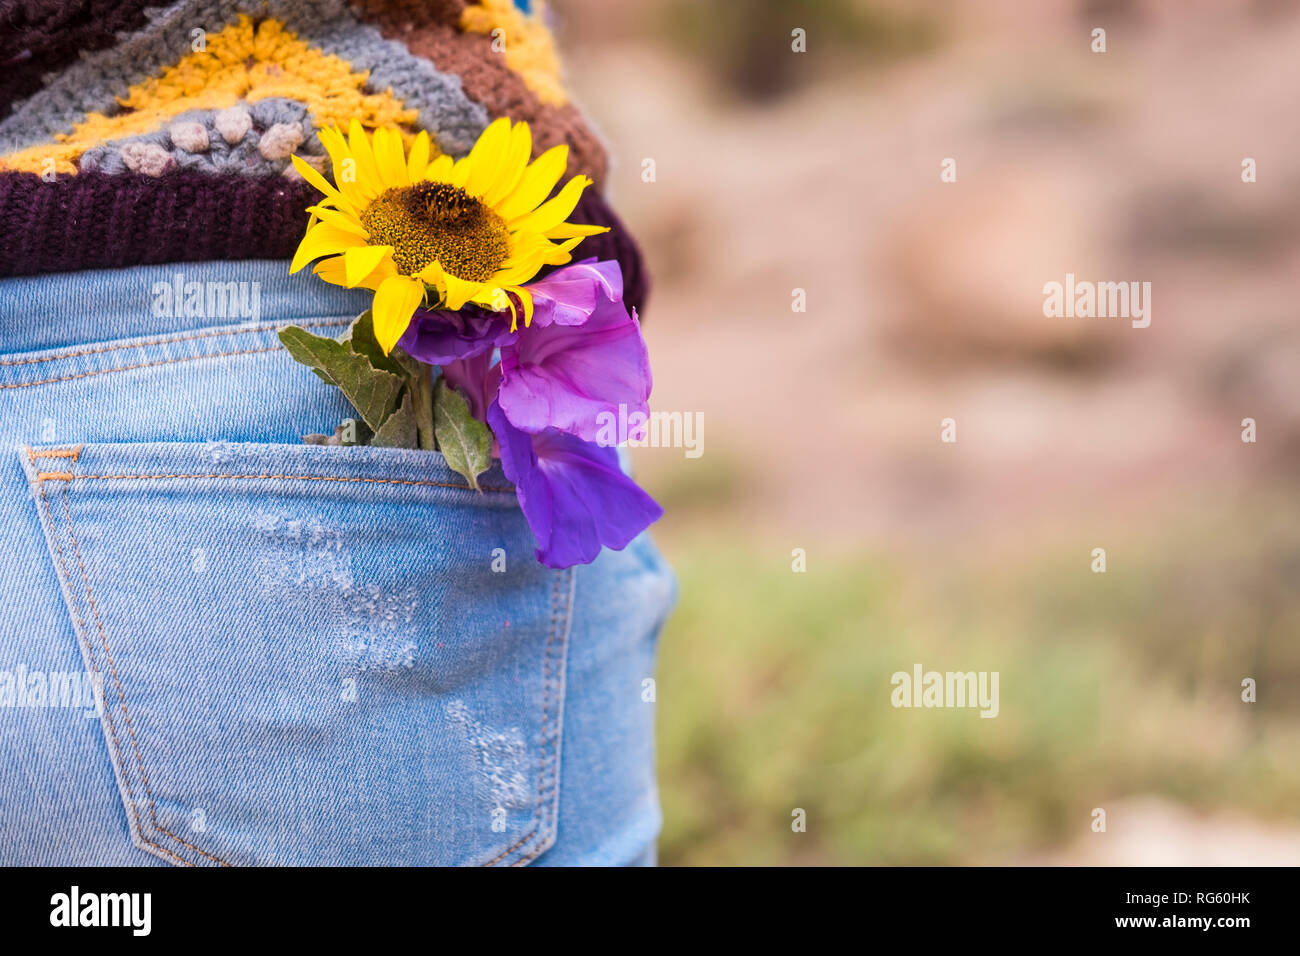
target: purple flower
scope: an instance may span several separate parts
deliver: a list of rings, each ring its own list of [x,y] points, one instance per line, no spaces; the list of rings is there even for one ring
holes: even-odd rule
[[[661,507],[620,470],[617,448],[597,443],[597,437],[612,434],[609,427],[640,412],[648,415],[648,399],[652,385],[648,353],[637,318],[622,302],[623,283],[618,263],[589,261],[557,270],[529,287],[535,309],[531,326],[510,332],[508,316],[472,307],[456,312],[418,310],[398,344],[406,353],[423,362],[441,366],[447,383],[465,395],[471,414],[491,427],[507,477],[515,483],[520,506],[537,540],[537,559],[549,567],[564,568],[594,560],[603,547],[621,549],[662,514]]]
[[[553,323],[563,325],[582,325],[603,300],[618,302],[623,298],[623,279],[618,261],[597,262],[592,258],[580,263],[557,270],[527,287],[533,299],[535,309],[530,327],[546,327]]]
[[[552,324],[539,328],[537,322],[501,350],[501,381],[499,399],[503,413],[515,427],[534,434],[551,427],[592,442],[623,414],[647,413],[652,381],[648,352],[635,314],[630,315],[621,301],[604,296],[606,292],[619,290],[590,275],[578,280],[556,282],[574,296],[555,307]],[[581,308],[569,304],[579,299],[578,285],[597,297],[588,310],[586,300]],[[563,272],[596,272],[595,267],[578,266],[552,274],[553,280]]]
[[[485,422],[488,408],[495,399],[501,380],[501,364],[493,364],[493,351],[484,351],[470,357],[451,362],[443,366],[443,375],[449,385],[457,389],[466,399],[470,413],[477,420]]]
[[[509,331],[509,323],[499,314],[470,307],[458,312],[443,310],[417,310],[398,344],[408,355],[426,364],[443,366],[460,359],[471,358],[494,350],[513,340],[516,334]]]
[[[621,471],[616,448],[600,446],[552,428],[530,435],[511,424],[497,401],[488,409],[488,422],[499,442],[504,473],[515,485],[521,508],[537,541],[536,558],[551,568],[564,568],[593,561],[604,546],[619,551],[662,515],[662,508]]]
[[[459,311],[417,309],[398,344],[409,355],[427,364],[442,365],[501,347],[515,341],[519,333],[510,331],[507,316],[470,305]],[[535,311],[530,329],[553,325],[582,325],[604,301],[621,302],[623,285],[619,264],[615,261],[601,262],[590,260],[560,269],[528,286],[533,298]]]

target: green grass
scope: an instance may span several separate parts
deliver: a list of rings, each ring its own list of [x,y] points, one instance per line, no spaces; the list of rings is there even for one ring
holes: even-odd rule
[[[1193,808],[1233,808],[1294,825],[1300,805],[1300,645],[1296,640],[1300,601],[1293,585],[1300,562],[1300,506],[1280,503],[1247,516],[1135,533],[1110,551],[1111,571],[1094,576],[1077,554],[1043,554],[1015,568],[958,560],[941,571],[875,555],[810,553],[808,573],[792,573],[788,552],[758,539],[728,544],[689,533],[664,542],[681,580],[681,601],[662,644],[658,704],[661,788],[666,821],[660,856],[664,864],[925,863],[1009,862],[1071,842],[1088,831],[1091,809],[1130,795],[1155,793]],[[895,709],[890,702],[890,675],[919,663],[929,670],[999,671],[1001,713],[993,720],[959,709]],[[1259,703],[1241,703],[1240,680],[1247,675],[1259,680]],[[791,832],[793,809],[807,812],[807,833]]]

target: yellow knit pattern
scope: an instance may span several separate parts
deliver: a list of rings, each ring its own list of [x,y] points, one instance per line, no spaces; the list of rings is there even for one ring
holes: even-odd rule
[[[487,35],[499,29],[507,65],[518,75],[543,104],[554,106],[566,106],[568,99],[562,83],[560,63],[551,33],[544,24],[545,6],[542,0],[535,0],[533,13],[527,16],[515,6],[512,0],[478,0],[477,4],[468,4],[462,12],[460,26],[462,30]]]
[[[0,158],[0,169],[44,173],[51,158],[58,173],[77,173],[76,160],[87,150],[111,141],[162,129],[176,114],[195,109],[224,109],[241,100],[252,102],[278,96],[305,103],[317,128],[336,124],[345,128],[354,116],[369,128],[385,125],[412,127],[417,123],[418,110],[408,109],[389,91],[375,95],[363,92],[368,72],[355,72],[346,61],[311,47],[280,22],[269,18],[256,25],[242,14],[238,21],[206,39],[206,49],[188,54],[160,75],[135,85],[119,101],[126,112],[110,115],[91,113],[69,133],[56,134],[54,143],[36,145]]]

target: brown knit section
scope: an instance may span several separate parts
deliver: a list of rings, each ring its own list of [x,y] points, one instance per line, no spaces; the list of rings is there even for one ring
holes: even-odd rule
[[[395,22],[402,22],[418,28],[433,25],[457,25],[468,0],[353,0],[352,5],[365,19],[377,20],[385,16],[392,18]]]
[[[556,145],[569,143],[568,175],[587,174],[602,188],[607,170],[607,158],[602,144],[572,104],[556,107],[543,104],[518,75],[509,69],[502,54],[493,52],[491,36],[460,32],[457,25],[466,0],[354,0],[354,6],[364,19],[377,25],[386,38],[403,42],[412,54],[430,60],[440,72],[459,76],[467,96],[483,105],[494,119],[503,116],[528,122],[533,135],[535,156]]]

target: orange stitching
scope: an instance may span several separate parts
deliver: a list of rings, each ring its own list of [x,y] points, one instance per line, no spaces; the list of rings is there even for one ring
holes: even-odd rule
[[[43,472],[36,475],[38,482],[46,480],[57,480],[70,481],[74,477],[72,473],[66,472]]]
[[[531,840],[537,833],[540,827],[540,821],[538,815],[535,813],[533,829],[527,834],[514,844],[503,851],[495,858],[481,865],[483,867],[493,866],[507,856]]]
[[[55,549],[61,575],[66,584],[69,596],[74,598],[71,609],[79,631],[78,636],[88,633],[74,596],[63,550],[58,541],[57,525],[53,517],[43,485],[38,485],[44,511],[53,533],[51,539]],[[130,809],[136,820],[136,829],[144,843],[159,850],[167,856],[187,866],[195,865],[171,852],[166,848],[148,839],[140,829],[137,802],[128,776],[124,773],[123,778],[131,804]],[[104,712],[107,719],[113,746],[120,762],[121,748],[111,711],[106,708]],[[84,643],[93,672],[97,676],[102,676],[95,659],[93,648],[87,639]],[[65,507],[66,505],[66,485],[65,487]]]
[[[251,349],[181,357],[137,364],[97,370],[71,375],[29,382],[9,383],[0,384],[0,389],[11,389],[38,386],[76,380],[94,376],[145,368],[162,366],[195,360],[256,354],[281,350],[283,346],[279,344],[263,348]]]
[[[149,800],[151,818],[155,829],[205,857],[224,866],[231,865],[182,839],[164,828],[157,822],[156,805],[149,786],[138,741],[127,709],[123,691],[113,658],[102,619],[99,614],[85,567],[79,552],[79,547],[73,526],[68,493],[65,485],[64,498],[69,535],[86,589],[89,605],[94,617],[117,692],[128,732],[131,738],[145,793]]]
[[[100,475],[88,474],[66,475],[49,473],[44,476],[66,480],[148,480],[181,479],[276,480],[329,481],[345,483],[366,483],[437,487],[442,487],[466,491],[474,490],[467,485],[429,480],[410,480],[379,478],[268,474],[253,475],[205,474]],[[481,486],[484,492],[515,494],[515,488],[509,487]]]
[[[36,458],[46,457],[47,458],[70,458],[75,463],[78,458],[83,446],[79,444],[76,448],[68,450],[52,450],[34,451],[30,448],[27,448],[29,459],[34,465]]]
[[[190,341],[227,335],[237,335],[269,330],[270,326],[261,325],[251,328],[221,329],[205,331],[174,338],[159,338],[150,340],[126,342],[89,349],[75,350],[39,358],[12,360],[0,360],[0,367],[38,364],[68,358],[107,353],[113,351]],[[298,323],[302,328],[335,327],[349,324],[352,320],[334,321],[321,320],[313,322],[302,322]]]

